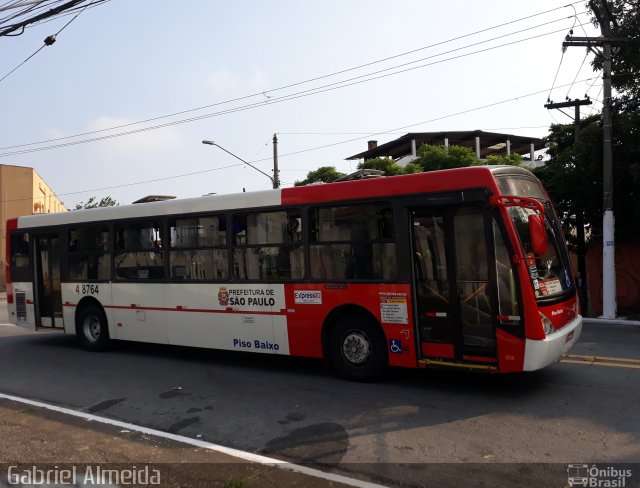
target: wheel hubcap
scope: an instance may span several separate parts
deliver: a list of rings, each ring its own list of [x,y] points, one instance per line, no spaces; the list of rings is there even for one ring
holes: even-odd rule
[[[95,316],[87,316],[84,321],[83,328],[85,337],[92,342],[98,341],[100,337],[100,331],[101,329],[99,319]]]
[[[355,365],[359,365],[365,362],[369,357],[371,353],[371,346],[367,337],[361,331],[350,331],[344,338],[342,348],[343,354],[347,361]]]

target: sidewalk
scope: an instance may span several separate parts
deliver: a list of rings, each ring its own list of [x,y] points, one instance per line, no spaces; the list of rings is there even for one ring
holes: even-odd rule
[[[13,464],[12,472],[23,476],[34,471],[34,466],[40,470],[76,470],[81,481],[89,469],[118,470],[145,471],[159,478],[159,486],[168,487],[280,488],[284,486],[291,487],[318,488],[374,485],[354,480],[348,485],[307,475],[284,468],[247,461],[205,448],[196,447],[171,440],[79,418],[7,400],[0,398],[0,464],[2,468],[0,475],[0,487],[21,485],[10,484],[8,470]],[[131,484],[120,482],[124,486],[147,486],[152,482]],[[84,486],[80,483],[74,486]]]
[[[607,325],[622,326],[629,326],[640,327],[640,321],[623,318],[619,318],[611,319],[595,317],[583,317],[583,324]]]

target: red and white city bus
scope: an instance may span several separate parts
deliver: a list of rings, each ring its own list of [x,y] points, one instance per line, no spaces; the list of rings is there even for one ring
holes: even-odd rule
[[[520,167],[473,167],[328,184],[21,217],[7,221],[8,311],[12,323],[34,330],[58,329],[77,336],[89,350],[104,350],[112,339],[319,358],[325,358],[339,375],[356,380],[374,379],[389,366],[414,368],[432,366],[503,372],[538,370],[555,361],[578,340],[582,324],[575,285],[560,225],[544,188],[530,172]]]

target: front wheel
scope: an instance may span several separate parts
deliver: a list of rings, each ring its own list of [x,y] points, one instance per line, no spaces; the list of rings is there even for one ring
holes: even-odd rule
[[[330,361],[334,371],[344,378],[357,381],[372,381],[379,378],[387,369],[388,361],[384,335],[380,327],[371,320],[358,316],[350,315],[339,320],[335,325],[330,334],[329,354]]]
[[[107,320],[102,308],[96,305],[91,304],[84,307],[80,310],[77,316],[77,326],[76,333],[83,347],[88,350],[95,351],[104,351],[109,346],[109,334]]]

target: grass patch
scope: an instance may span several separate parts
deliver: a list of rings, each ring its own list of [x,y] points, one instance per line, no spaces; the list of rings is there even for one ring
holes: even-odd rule
[[[245,485],[247,481],[246,478],[240,477],[234,477],[225,482],[225,483],[222,488],[244,488]]]

